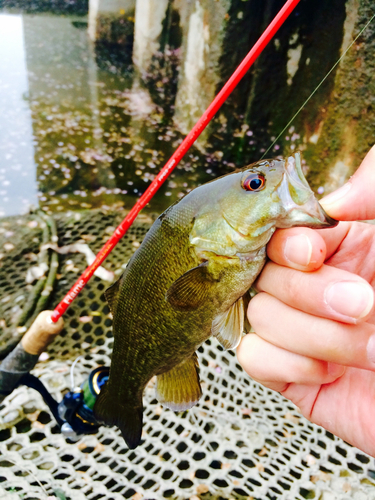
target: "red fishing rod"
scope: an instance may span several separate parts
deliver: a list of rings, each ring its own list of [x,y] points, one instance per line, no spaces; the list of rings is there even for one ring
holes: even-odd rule
[[[95,260],[84,272],[52,313],[51,320],[56,323],[76,297],[84,287],[95,271],[102,263],[118,242],[125,234],[139,213],[151,199],[203,131],[252,65],[296,6],[300,0],[287,0],[284,5],[274,19],[269,25],[241,63],[196,124],[144,193],[139,199],[97,255]]]

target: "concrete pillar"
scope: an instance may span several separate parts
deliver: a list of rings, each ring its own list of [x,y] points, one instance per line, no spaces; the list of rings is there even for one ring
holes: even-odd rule
[[[133,58],[134,64],[141,73],[147,70],[151,61],[152,56],[159,50],[159,38],[161,34],[163,26],[163,22],[167,11],[169,0],[136,0],[134,41]]]
[[[224,36],[225,17],[230,5],[229,0],[197,0],[190,3],[190,12],[186,14],[186,7],[181,6],[181,19],[183,23],[184,39],[182,50],[181,70],[176,101],[175,120],[178,127],[185,133],[189,131],[202,114],[214,97],[220,77],[219,72],[219,60],[222,53],[222,44]]]

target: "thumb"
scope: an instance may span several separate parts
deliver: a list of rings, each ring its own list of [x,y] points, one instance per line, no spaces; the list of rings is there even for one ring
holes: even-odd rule
[[[348,182],[340,188],[322,199],[320,202],[324,209],[331,217],[341,220],[366,220],[375,218],[375,146],[373,146],[364,159],[358,169]]]

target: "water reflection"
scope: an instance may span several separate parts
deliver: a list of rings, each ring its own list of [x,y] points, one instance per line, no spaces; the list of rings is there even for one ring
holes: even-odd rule
[[[0,14],[0,151],[0,216],[17,214],[27,211],[31,204],[37,204],[37,190],[35,178],[34,150],[31,117],[31,113],[26,100],[28,93],[28,84],[22,16]]]
[[[170,94],[176,91],[177,73],[172,63],[166,64],[163,57],[155,62],[153,75],[143,75],[143,84],[134,76],[131,65],[117,64],[110,59],[104,60],[96,54],[87,34],[87,24],[84,17],[24,14],[20,16],[1,15],[4,25],[10,23],[7,30],[1,29],[0,67],[2,72],[1,111],[5,119],[0,130],[1,154],[7,159],[1,162],[3,171],[6,193],[2,198],[3,214],[18,213],[36,202],[36,190],[40,206],[48,211],[115,206],[131,207],[183,139],[172,125],[174,97]],[[151,202],[150,211],[161,211],[192,187],[211,178],[212,173],[203,168],[208,160],[194,148]],[[173,53],[168,55],[170,61],[178,61]],[[29,110],[24,99],[28,95]],[[15,191],[10,191],[12,184]]]

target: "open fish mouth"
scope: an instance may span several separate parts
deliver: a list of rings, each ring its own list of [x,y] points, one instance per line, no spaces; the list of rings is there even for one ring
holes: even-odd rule
[[[316,199],[314,194],[307,182],[302,171],[301,164],[300,153],[296,152],[295,155],[288,157],[285,163],[285,172],[282,181],[278,187],[277,192],[284,210],[284,216],[277,222],[276,227],[281,228],[287,228],[295,226],[301,226],[315,228],[315,229],[335,227],[339,222],[328,215],[324,210]]]

